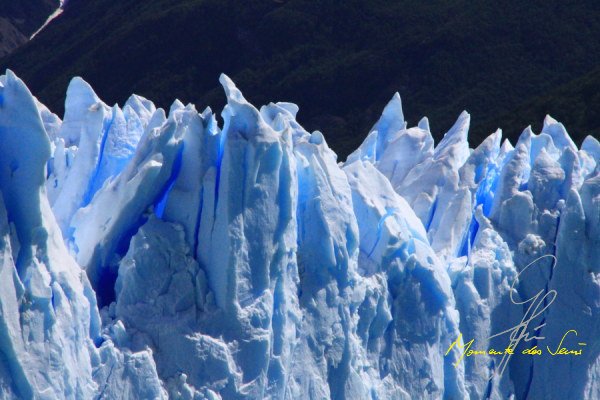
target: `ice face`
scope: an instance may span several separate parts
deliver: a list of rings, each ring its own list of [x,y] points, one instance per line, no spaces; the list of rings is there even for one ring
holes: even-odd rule
[[[122,252],[128,241],[145,219],[144,214],[148,208],[158,202],[161,194],[165,189],[181,155],[182,139],[176,135],[178,131],[177,122],[171,119],[159,129],[152,129],[142,138],[131,160],[122,173],[105,184],[94,196],[88,205],[79,209],[73,217],[72,224],[69,229],[72,233],[72,246],[75,250],[76,259],[86,270],[102,302],[110,302],[113,298],[113,287],[116,275],[117,263],[114,259]]]
[[[464,111],[436,146],[426,117],[415,127],[407,127],[399,94],[395,94],[359,148],[340,164],[321,132],[307,132],[297,121],[298,106],[281,102],[254,108],[226,75],[220,79],[227,98],[222,127],[209,107],[200,114],[194,106],[175,101],[167,114],[144,97],[132,95],[123,106],[107,107],[84,80],[76,77],[68,87],[65,116],[62,121],[32,96],[24,84],[9,70],[0,82],[0,399],[109,398],[255,399],[572,398],[596,399],[600,394],[600,354],[595,340],[600,334],[600,289],[598,213],[600,143],[589,136],[578,150],[563,125],[548,116],[539,135],[527,127],[514,147],[497,130],[473,150],[468,143],[470,115]],[[513,357],[502,375],[500,359],[490,354],[467,358],[454,341],[474,339],[478,350],[507,347],[508,336],[489,337],[517,325],[528,313],[517,302],[534,298],[539,293],[557,293],[557,299],[539,316],[536,346],[554,351],[566,332],[568,346],[587,343],[581,357]]]
[[[360,309],[372,319],[365,338],[365,344],[374,344],[375,357],[379,357],[379,366],[389,374],[382,382],[386,389],[381,395],[385,398],[407,397],[405,393],[423,393],[432,398],[443,396],[463,398],[466,394],[461,371],[450,365],[459,358],[456,350],[443,360],[440,356],[450,345],[448,338],[458,335],[458,320],[448,273],[429,245],[424,228],[406,201],[394,191],[389,182],[370,162],[357,161],[344,167],[353,191],[353,202],[359,225],[360,243],[359,267],[366,279],[382,283],[379,305],[371,299],[365,299]],[[411,326],[418,326],[420,339],[408,344],[402,338],[415,334]],[[427,371],[428,379],[412,379],[419,371]],[[372,315],[373,303],[377,304],[376,315]]]
[[[123,387],[123,383],[136,377],[140,387],[150,382],[151,375],[143,371],[151,370],[152,362],[138,369],[123,364],[116,368],[129,369],[128,377],[117,375],[110,377],[97,371],[113,367],[104,364],[102,359],[110,354],[123,358],[121,349],[107,350],[110,337],[100,349],[96,347],[101,341],[101,323],[95,295],[85,273],[68,253],[45,192],[45,169],[50,153],[50,143],[34,99],[25,85],[8,70],[0,91],[3,104],[0,110],[0,147],[1,159],[0,190],[2,194],[0,202],[0,243],[2,259],[0,265],[0,348],[2,356],[0,360],[0,398],[62,399],[94,398],[108,386]],[[154,380],[158,389],[161,385],[155,372]],[[28,151],[18,151],[21,145]]]
[[[71,219],[75,213],[85,202],[89,187],[93,184],[96,168],[102,152],[104,133],[111,121],[110,112],[108,108],[96,95],[88,84],[80,78],[74,78],[69,85],[65,107],[65,118],[55,142],[57,147],[61,149],[52,160],[51,176],[48,184],[55,189],[52,204],[54,213],[64,236],[70,236]]]
[[[465,146],[469,115],[463,113],[438,146],[430,145],[428,121],[421,121],[417,128],[400,128],[383,146],[377,147],[377,132],[373,131],[345,164],[349,166],[362,162],[372,165],[388,178],[394,189],[406,199],[425,227],[432,249],[443,260],[450,275],[460,321],[460,330],[465,338],[474,338],[487,349],[500,346],[487,340],[491,333],[505,330],[519,323],[524,313],[511,302],[529,299],[540,291],[556,290],[563,306],[550,308],[540,319],[548,325],[551,316],[554,322],[551,328],[542,327],[539,332],[549,343],[559,343],[568,326],[578,326],[577,331],[597,322],[597,305],[591,305],[591,298],[598,299],[596,264],[588,256],[597,246],[584,226],[595,226],[594,217],[581,210],[583,193],[592,199],[598,156],[598,142],[589,136],[579,151],[562,125],[550,117],[545,118],[543,131],[537,135],[527,128],[514,148],[507,140],[500,147],[501,131],[494,133],[472,152]],[[590,399],[599,394],[597,383],[598,353],[589,351],[576,368],[585,378],[576,380],[575,387],[562,384],[560,368],[570,371],[569,360],[562,360],[558,369],[553,360],[522,357],[511,360],[510,377],[487,379],[497,368],[497,361],[484,357],[466,360],[464,374],[465,384],[471,398],[523,398],[571,396]],[[589,272],[578,284],[578,292],[586,287],[586,301],[571,300],[575,293],[565,288],[573,286],[572,264]],[[516,293],[510,288],[517,275],[532,263],[536,263],[515,286]],[[558,322],[567,309],[577,311],[569,315],[566,322]],[[373,231],[362,243],[377,237]],[[402,119],[402,113],[396,109],[397,120]],[[578,233],[568,237],[560,231]],[[398,104],[393,98],[390,104]]]

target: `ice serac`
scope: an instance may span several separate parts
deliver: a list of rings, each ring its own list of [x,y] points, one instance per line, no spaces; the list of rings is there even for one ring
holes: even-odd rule
[[[0,117],[0,280],[0,399],[76,399],[101,397],[105,394],[113,398],[129,393],[137,395],[147,393],[149,398],[159,398],[163,391],[148,350],[144,349],[134,353],[114,346],[113,338],[100,332],[102,328],[95,295],[85,273],[68,253],[46,195],[45,186],[45,171],[51,148],[38,107],[24,84],[9,71],[2,79]],[[18,146],[25,146],[27,151],[20,150]]]
[[[224,122],[217,170],[205,178],[204,200],[200,222],[198,246],[198,258],[207,275],[209,286],[214,294],[216,304],[223,313],[222,335],[228,343],[237,342],[237,362],[241,377],[239,394],[253,397],[284,396],[292,350],[296,344],[297,326],[301,318],[297,299],[298,269],[296,260],[297,242],[296,212],[297,192],[297,175],[292,150],[292,136],[289,130],[277,131],[265,122],[258,110],[248,103],[228,77],[222,75],[220,80],[229,101],[222,113]]]
[[[397,192],[405,197],[425,225],[431,246],[449,270],[461,320],[461,332],[467,340],[474,338],[483,348],[497,347],[500,343],[486,339],[490,334],[508,328],[507,321],[519,322],[523,312],[510,299],[529,299],[541,290],[545,293],[559,283],[572,281],[554,272],[552,258],[560,255],[559,225],[564,227],[569,209],[566,205],[572,191],[589,193],[596,172],[599,147],[596,140],[588,137],[579,151],[562,125],[550,117],[546,118],[542,132],[536,135],[530,128],[525,129],[514,149],[507,140],[500,147],[501,131],[492,135],[473,151],[469,151],[466,143],[467,115],[463,114],[430,155],[400,141],[409,131],[426,127],[424,123],[399,133],[382,147],[378,157],[373,157],[377,135],[372,133],[345,164],[352,165],[359,160],[374,166],[386,176]],[[525,399],[531,392],[538,396],[593,396],[599,392],[594,382],[598,367],[598,355],[592,350],[588,360],[578,367],[585,378],[581,379],[575,391],[570,392],[564,387],[549,391],[544,379],[554,379],[559,383],[560,369],[554,369],[550,360],[521,357],[511,360],[510,379],[483,380],[475,371],[486,371],[494,377],[498,373],[497,361],[483,357],[465,362],[465,382],[472,398],[504,398],[511,395]],[[561,341],[560,330],[568,331],[565,325],[557,322],[551,330],[543,325],[540,331],[551,336],[553,344]],[[573,320],[597,321],[597,317],[588,318],[577,312],[571,315]],[[593,275],[578,284],[593,287],[597,280]],[[522,280],[516,280],[516,274],[535,262]],[[540,316],[540,324],[544,324],[556,311]],[[560,304],[568,304],[574,294],[570,293]],[[581,231],[572,224],[564,232]],[[564,268],[565,254],[556,263]],[[574,241],[563,248],[577,248]],[[414,163],[415,153],[424,158]],[[537,371],[545,371],[545,378],[536,375]],[[516,292],[508,289],[514,281]],[[527,348],[522,343],[519,352]],[[589,304],[582,309],[591,310]],[[358,216],[359,226],[363,218]]]
[[[366,333],[363,346],[367,348],[379,369],[383,387],[382,398],[412,398],[415,392],[430,398],[464,398],[466,394],[463,370],[452,365],[459,357],[458,349],[454,348],[446,358],[442,357],[458,333],[458,315],[448,273],[429,245],[424,227],[405,200],[395,193],[388,180],[369,162],[357,161],[344,167],[352,189],[354,210],[359,224],[360,238],[359,268],[368,280],[382,282],[378,307],[371,311],[365,308],[369,302],[377,301],[377,297],[366,299],[361,308],[365,318],[376,310],[376,314],[370,316],[370,327]]]
[[[221,80],[228,97],[228,104],[223,113],[225,124],[221,132],[210,110],[199,115],[194,107],[174,102],[167,125],[173,124],[174,136],[183,142],[182,148],[162,196],[147,220],[133,237],[127,253],[120,263],[116,289],[115,319],[124,321],[125,328],[139,333],[130,340],[133,346],[142,344],[152,346],[158,372],[172,396],[189,396],[237,398],[285,398],[301,316],[297,300],[298,271],[296,262],[297,230],[296,222],[297,176],[292,150],[292,136],[289,130],[276,130],[264,120],[260,112],[247,102],[229,79],[223,75]],[[152,316],[162,315],[160,321]]]
[[[126,251],[127,243],[144,220],[144,214],[159,198],[172,174],[175,165],[181,154],[182,140],[174,134],[178,131],[176,120],[170,119],[159,129],[146,130],[131,160],[120,174],[101,188],[86,207],[79,209],[73,217],[70,229],[78,263],[84,267],[102,302],[110,302],[114,296],[113,287],[118,267],[118,260]]]
[[[62,125],[62,122],[58,116],[50,111],[47,107],[36,99],[36,104],[45,129],[48,136],[52,144],[58,136],[60,129]]]
[[[563,151],[569,148],[574,151],[577,151],[577,147],[571,138],[568,134],[563,124],[557,121],[548,114],[544,120],[542,131],[542,134],[547,133],[551,137],[553,142],[558,148]]]
[[[111,323],[123,338],[120,344],[139,351],[150,345],[153,349],[151,356],[152,365],[156,362],[157,370],[163,381],[167,383],[171,395],[183,391],[202,392],[204,396],[235,387],[236,369],[233,360],[233,351],[219,339],[200,333],[205,329],[211,329],[211,318],[215,308],[208,293],[205,273],[191,255],[181,225],[161,221],[152,215],[132,239],[129,249],[119,266],[119,276],[116,283],[116,305],[109,310]]]
[[[303,316],[300,341],[294,353],[293,384],[288,390],[290,397],[335,398],[346,398],[350,396],[367,397],[369,393],[379,393],[379,378],[377,369],[367,367],[367,354],[361,346],[355,318],[350,310],[358,307],[365,292],[357,271],[358,239],[358,227],[352,206],[351,190],[347,178],[336,162],[336,155],[329,149],[321,132],[308,133],[296,134],[295,155],[297,162],[299,193],[297,213],[298,223],[298,263],[300,274],[299,301]],[[319,321],[328,321],[324,325]]]
[[[600,247],[598,207],[600,196],[600,177],[597,172],[584,182],[580,190],[571,189],[562,212],[556,238],[556,262],[548,288],[557,292],[557,300],[548,311],[544,331],[545,336],[552,339],[548,344],[548,352],[534,362],[532,380],[528,393],[530,397],[558,398],[557,393],[569,398],[595,398],[600,392],[599,374],[600,350],[596,342],[600,334],[600,267],[598,263]],[[560,347],[571,350],[583,349],[582,354],[574,359],[560,354]]]
[[[124,168],[133,155],[144,130],[141,120],[136,113],[131,107],[127,106],[122,110],[116,105],[112,108],[111,119],[109,125],[106,129],[104,136],[100,154],[89,186],[83,200],[83,205],[87,205],[91,200],[96,192],[103,186],[106,181],[117,176]]]
[[[407,200],[426,228],[431,245],[442,259],[459,256],[470,221],[473,209],[473,194],[460,182],[459,170],[470,155],[467,138],[471,115],[463,111],[454,125],[446,134],[441,142],[434,148],[428,122],[421,124],[425,129],[418,127],[407,129],[405,123],[398,123],[403,117],[399,100],[395,96],[386,107],[380,120],[375,127],[385,133],[384,141],[377,135],[376,146],[376,157],[359,157],[359,154],[366,153],[372,139],[367,138],[359,150],[348,158],[347,163],[351,163],[360,158],[373,164],[388,178],[395,190]],[[379,132],[374,127],[373,132]]]
[[[193,254],[196,255],[199,239],[200,219],[204,198],[204,179],[208,171],[210,176],[216,176],[215,172],[219,166],[221,138],[221,133],[216,123],[215,117],[209,108],[203,114],[199,114],[194,107],[190,105],[184,109],[174,112],[172,117],[179,122],[183,144],[181,158],[176,176],[172,181],[157,212],[166,220],[176,222],[183,225],[187,242]]]
[[[50,199],[56,219],[64,235],[68,237],[71,219],[77,210],[83,205],[89,186],[93,179],[101,152],[103,144],[103,134],[111,120],[110,112],[107,106],[98,98],[89,84],[79,78],[74,78],[71,82],[67,91],[64,120],[54,144],[61,150],[53,154],[51,174],[48,184],[51,195]]]
[[[97,386],[93,379],[91,360],[95,351],[92,339],[99,337],[100,323],[94,295],[85,274],[67,253],[44,190],[46,161],[50,158],[50,144],[34,99],[24,84],[11,71],[7,72],[0,91],[0,189],[1,193],[0,210],[1,261],[0,266],[0,361],[2,397],[45,399],[58,398],[92,398],[96,392]]]
[[[455,264],[449,271],[460,317],[460,329],[463,344],[473,339],[477,349],[505,349],[507,344],[504,338],[489,339],[493,334],[504,331],[518,324],[522,318],[522,310],[513,304],[511,299],[517,302],[521,300],[516,290],[517,274],[509,248],[484,215],[484,204],[477,206],[475,217],[478,229],[470,250],[469,258],[466,264]],[[475,357],[465,357],[465,380],[469,396],[473,399],[502,399],[515,397],[515,390],[508,369],[500,373],[500,360],[488,355],[482,355]]]
[[[389,143],[395,140],[399,135],[405,131],[406,125],[404,118],[401,99],[399,94],[395,93],[384,109],[382,114],[378,121],[371,129],[368,136],[358,149],[348,157],[348,161],[351,162],[357,159],[367,160],[373,162],[377,162],[383,155]]]
[[[470,121],[470,115],[464,111],[459,117],[454,125],[445,135],[442,141],[435,147],[432,157],[427,158],[410,170],[395,190],[407,200],[428,231],[428,235],[433,249],[437,251],[442,258],[457,256],[466,229],[470,220],[471,208],[471,196],[468,190],[460,185],[459,178],[459,170],[469,156],[467,137]],[[448,217],[455,219],[454,223],[448,224]]]
[[[80,78],[73,78],[67,91],[64,122],[60,125],[40,106],[41,113],[46,119],[45,126],[51,129],[53,156],[49,162],[47,186],[48,196],[64,236],[70,239],[72,234],[71,220],[79,209],[89,204],[96,193],[123,170],[132,157],[145,130],[161,126],[164,121],[151,102],[141,97],[133,95],[122,110],[117,104],[111,110],[100,100],[89,85]]]
[[[134,111],[141,122],[144,129],[146,128],[152,117],[157,110],[153,102],[141,96],[133,94],[129,98],[124,105],[124,109],[129,108]]]

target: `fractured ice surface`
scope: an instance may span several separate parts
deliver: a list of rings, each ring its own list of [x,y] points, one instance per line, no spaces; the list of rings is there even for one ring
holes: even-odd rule
[[[81,78],[74,78],[67,91],[66,110],[62,121],[34,98],[23,83],[9,70],[0,82],[0,399],[164,398],[185,399],[411,399],[598,398],[600,394],[600,199],[600,142],[589,136],[578,150],[563,125],[548,116],[539,135],[527,128],[513,147],[498,130],[472,150],[467,141],[471,116],[464,111],[436,146],[426,117],[413,128],[405,123],[400,96],[395,94],[361,146],[341,164],[320,131],[309,133],[296,121],[297,105],[277,102],[256,109],[224,74],[220,80],[227,98],[220,127],[210,107],[199,113],[194,106],[175,101],[167,113],[140,96],[132,95],[123,106],[107,107]],[[499,356],[464,357],[456,339],[473,340],[477,349],[502,349],[508,345],[508,335],[489,338],[520,323],[527,308],[513,303],[555,289],[558,298],[538,319],[536,346],[554,351],[564,334],[573,329],[563,344],[587,343],[580,357],[514,356],[503,373]]]
[[[28,398],[45,399],[68,398],[92,398],[103,392],[109,386],[116,388],[133,387],[133,392],[146,393],[154,388],[156,395],[163,392],[149,349],[144,349],[134,354],[128,349],[111,346],[111,338],[102,339],[100,318],[95,296],[86,274],[68,253],[45,192],[45,167],[50,154],[51,146],[35,102],[25,85],[9,71],[1,78],[0,96],[2,103],[0,110],[0,188],[2,194],[0,205],[0,245],[1,249],[0,276],[0,398]],[[141,365],[131,366],[131,356],[146,361]],[[114,369],[130,371],[126,374],[113,375],[107,371]]]

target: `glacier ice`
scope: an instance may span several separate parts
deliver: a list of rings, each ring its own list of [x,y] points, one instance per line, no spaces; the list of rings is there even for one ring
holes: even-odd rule
[[[85,273],[69,253],[45,192],[45,170],[51,147],[35,101],[24,84],[10,71],[1,79],[0,96],[3,105],[0,109],[0,151],[2,155],[0,163],[0,190],[2,194],[0,204],[0,231],[2,252],[0,289],[0,372],[0,398],[72,399],[92,398],[102,392],[105,386],[119,387],[136,382],[135,391],[154,380],[154,386],[159,393],[163,391],[151,357],[151,350],[143,349],[134,354],[128,350],[109,346],[112,340],[109,336],[101,347],[101,321],[94,292]],[[107,365],[106,359],[125,360],[134,356],[147,361],[140,368],[128,366],[122,362],[118,365]],[[107,370],[115,367],[130,370],[129,376],[111,377]]]
[[[80,77],[70,81],[62,120],[39,102],[10,70],[0,80],[0,399],[138,398],[143,399],[324,399],[505,399],[600,398],[600,234],[600,142],[589,136],[578,149],[563,125],[548,116],[539,135],[527,127],[513,147],[498,129],[473,150],[467,141],[471,115],[463,112],[437,145],[426,116],[413,128],[406,123],[399,94],[395,94],[359,148],[341,163],[320,131],[309,133],[296,121],[297,105],[281,102],[254,108],[226,75],[220,77],[227,99],[220,123],[210,107],[201,112],[176,100],[167,112],[140,96],[132,95],[123,106],[108,107]],[[508,362],[496,354],[466,355],[469,340],[477,350],[504,349],[511,339],[502,333],[528,319],[527,300],[543,292],[557,295],[536,319],[535,338],[519,344]],[[569,348],[586,343],[581,356],[551,356],[562,338]],[[539,357],[519,353],[533,345],[545,350]]]

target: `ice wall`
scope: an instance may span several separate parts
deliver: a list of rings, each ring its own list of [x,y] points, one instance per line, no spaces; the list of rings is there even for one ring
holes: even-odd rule
[[[143,97],[131,96],[123,106],[107,107],[81,78],[74,78],[67,91],[66,110],[62,121],[34,98],[10,70],[0,81],[0,398],[95,398],[270,399],[558,398],[597,398],[600,394],[600,352],[595,340],[600,333],[600,270],[598,264],[599,143],[589,136],[579,150],[561,124],[547,116],[540,135],[526,129],[514,147],[497,130],[473,150],[468,143],[470,115],[464,111],[436,146],[426,117],[414,128],[405,123],[399,94],[394,95],[362,145],[341,164],[320,132],[306,132],[296,120],[297,105],[277,102],[255,109],[226,75],[220,78],[227,100],[220,127],[210,107],[199,113],[194,106],[175,101],[167,113]],[[530,343],[553,351],[568,331],[564,346],[587,345],[579,357],[516,356],[504,367],[498,356],[466,357],[455,341],[475,339],[478,349],[505,348],[509,336],[489,337],[518,325],[528,314],[526,304],[515,305],[540,293],[556,293],[556,299],[535,320],[539,337]]]

